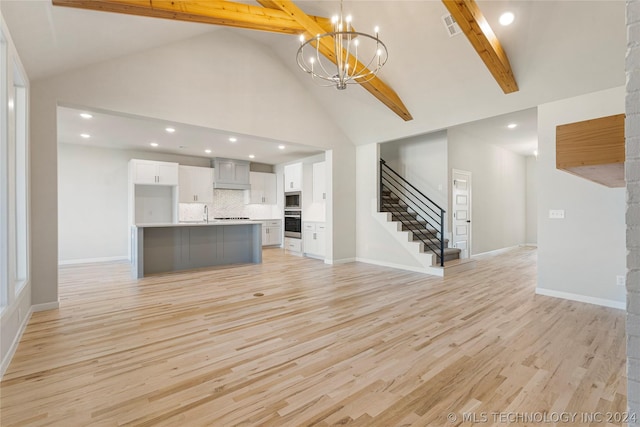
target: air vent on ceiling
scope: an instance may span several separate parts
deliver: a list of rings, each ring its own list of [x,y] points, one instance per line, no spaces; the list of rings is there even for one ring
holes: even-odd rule
[[[455,36],[461,33],[461,30],[454,17],[450,14],[446,14],[441,17],[441,19],[444,24],[448,34],[451,37]]]

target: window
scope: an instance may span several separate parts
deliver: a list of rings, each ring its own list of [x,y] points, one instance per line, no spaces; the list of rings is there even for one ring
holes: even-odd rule
[[[9,276],[8,261],[8,165],[8,148],[7,109],[8,105],[7,88],[7,44],[4,35],[0,30],[0,310],[8,304],[8,280]]]
[[[28,166],[27,149],[27,95],[25,80],[17,65],[14,64],[14,72],[13,76],[14,88],[15,154],[15,179],[14,183],[15,189],[14,211],[15,243],[15,275],[14,279],[15,285],[15,293],[19,292],[28,280],[28,242],[27,183]]]
[[[29,280],[29,230],[28,191],[29,187],[28,104],[28,81],[3,26],[0,30],[0,239],[0,312],[14,303]]]

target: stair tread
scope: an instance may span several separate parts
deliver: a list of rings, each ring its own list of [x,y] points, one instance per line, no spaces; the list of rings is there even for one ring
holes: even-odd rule
[[[421,243],[421,252],[434,254],[438,263],[440,263],[440,252],[439,248],[441,241],[438,237],[440,230],[431,227],[427,220],[419,218],[417,213],[411,211],[411,208],[397,196],[383,186],[381,190],[381,211],[391,214],[391,221],[396,222],[400,222],[402,231],[408,231],[412,233],[412,241]],[[449,239],[444,239],[444,243],[445,247],[443,248],[444,262],[459,260],[460,249],[447,247]]]

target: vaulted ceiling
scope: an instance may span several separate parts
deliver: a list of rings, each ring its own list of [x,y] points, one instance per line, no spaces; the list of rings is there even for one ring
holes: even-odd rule
[[[414,120],[404,120],[360,87],[350,87],[344,91],[315,86],[305,74],[298,70],[294,58],[299,42],[295,36],[242,29],[231,29],[212,24],[179,22],[172,20],[52,6],[50,1],[24,1],[2,0],[0,6],[30,78],[37,81],[69,70],[210,32],[221,31],[233,32],[261,44],[292,71],[316,101],[323,106],[343,132],[356,144],[388,141],[534,107],[542,103],[624,84],[624,59],[626,44],[623,1],[478,1],[478,6],[508,56],[519,90],[506,94],[469,41],[462,34],[450,38],[440,18],[449,12],[442,2],[406,0],[346,1],[345,7],[353,16],[356,29],[370,32],[375,25],[380,26],[380,36],[389,48],[389,60],[379,75],[379,79],[395,91]],[[329,17],[338,11],[338,1],[296,1],[307,16]],[[515,13],[515,21],[510,27],[501,27],[497,22],[499,15],[507,9]],[[245,1],[248,6],[261,7],[257,2]],[[327,25],[320,18],[319,25]]]

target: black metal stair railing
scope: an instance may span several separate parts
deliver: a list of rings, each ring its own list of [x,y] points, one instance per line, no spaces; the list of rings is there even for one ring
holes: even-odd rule
[[[424,249],[439,254],[440,265],[444,267],[444,251],[445,247],[444,230],[444,215],[446,211],[419,190],[386,164],[384,160],[380,158],[379,177],[380,175],[378,206],[380,212],[388,212],[402,223],[404,228],[412,232],[415,238],[424,244]]]

